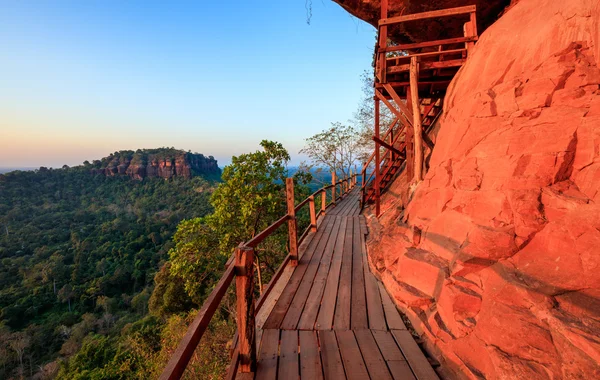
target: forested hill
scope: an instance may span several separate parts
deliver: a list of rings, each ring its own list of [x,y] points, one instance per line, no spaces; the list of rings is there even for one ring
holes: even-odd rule
[[[175,177],[191,178],[193,176],[198,175],[208,178],[220,178],[221,171],[216,161],[212,156],[206,157],[202,154],[187,152],[171,148],[160,148],[158,149],[139,149],[135,151],[127,150],[115,152],[100,160],[94,160],[91,164],[86,161],[83,166],[93,174],[102,174],[108,176],[126,175],[134,179],[159,177],[167,179]]]
[[[203,216],[213,212],[208,200],[221,174],[214,159],[180,151],[164,150],[117,152],[104,159],[71,168],[11,172],[0,176],[0,378],[30,377],[40,371],[40,366],[60,358],[67,358],[80,350],[88,334],[107,335],[142,317],[146,312],[154,276],[167,257],[177,225],[183,219]],[[169,179],[122,175],[110,176],[92,171],[106,164],[105,169],[118,162],[139,163],[161,161],[189,164],[190,175],[164,176]],[[209,164],[203,173],[201,161]]]

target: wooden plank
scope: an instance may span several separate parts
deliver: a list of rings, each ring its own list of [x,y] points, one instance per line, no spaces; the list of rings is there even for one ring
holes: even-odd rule
[[[372,333],[383,356],[387,364],[394,379],[413,379],[415,378],[406,360],[396,343],[392,334],[388,331],[384,331],[372,330]]]
[[[393,17],[380,19],[377,25],[381,26],[405,22],[410,21],[434,18],[451,16],[465,14],[477,11],[476,10],[476,6],[474,5],[460,7],[450,8],[440,10],[424,12]]]
[[[300,372],[301,378],[319,380],[323,379],[323,372],[316,331],[299,331],[300,351]]]
[[[356,330],[355,334],[358,345],[362,353],[363,358],[371,379],[382,380],[391,380],[392,378],[387,368],[386,363],[370,330]]]
[[[407,361],[403,360],[393,360],[387,362],[388,367],[394,379],[403,380],[417,380],[409,365]]]
[[[415,379],[410,367],[396,343],[392,334],[388,331],[384,331],[372,330],[372,333],[379,348],[383,356],[394,379]]]
[[[234,265],[229,265],[214,289],[208,297],[184,336],[181,340],[160,377],[161,380],[181,378],[184,371],[210,321],[234,277]]]
[[[294,330],[282,330],[281,334],[280,353],[279,357],[278,374],[278,379],[293,379],[298,380],[299,376],[298,338],[298,331]]]
[[[327,242],[317,273],[312,282],[312,286],[307,297],[305,305],[299,320],[297,328],[301,330],[313,330],[315,323],[317,317],[330,267],[338,233],[341,223],[341,218],[336,218],[336,222],[333,227]]]
[[[410,54],[406,56],[402,56],[394,57],[387,58],[388,61],[401,60],[410,60],[411,57],[419,57],[424,58],[428,57],[443,56],[457,54],[461,54],[467,51],[466,47],[465,48],[457,49],[441,50],[430,52],[418,53]]]
[[[415,375],[418,380],[439,380],[439,378],[431,366],[429,362],[408,330],[392,330],[392,334]]]
[[[401,44],[387,47],[382,51],[386,52],[390,52],[408,50],[412,50],[430,47],[434,47],[442,45],[450,45],[464,43],[473,41],[477,41],[477,36],[473,36],[469,37],[461,37],[430,41],[420,42],[419,43]]]
[[[420,62],[420,70],[433,69],[447,68],[454,67],[460,67],[467,61],[463,58],[459,59],[437,62]],[[405,64],[403,65],[393,66],[388,69],[388,73],[393,74],[405,72],[410,72],[410,64]]]
[[[396,307],[390,297],[387,291],[382,283],[378,282],[381,297],[386,319],[386,322],[388,329],[406,330],[406,327]]]
[[[279,330],[273,329],[267,329],[269,330],[264,330],[262,338],[261,347],[257,364],[256,377],[258,379],[265,380],[276,379],[277,373],[278,352],[279,340]]]
[[[346,231],[347,218],[341,218],[340,225],[336,239],[336,244],[322,299],[321,305],[315,325],[316,329],[332,329],[334,313],[336,302],[342,262],[342,258],[344,247],[344,239]]]
[[[291,304],[281,324],[281,329],[296,329],[306,302],[316,274],[320,264],[321,259],[323,255],[331,233],[336,224],[334,217],[334,222],[327,225],[323,234],[307,267],[304,275],[296,291]]]
[[[353,218],[347,218],[347,220],[342,257],[342,263],[335,311],[333,328],[342,330],[350,328],[350,316],[352,277],[352,244],[353,222]]]
[[[359,233],[360,236],[363,260],[365,280],[366,298],[369,325],[369,329],[386,330],[387,328],[380,292],[377,280],[371,272],[368,263],[365,238],[363,234]]]
[[[280,328],[279,327],[289,307],[293,300],[296,291],[300,285],[303,276],[319,242],[328,225],[332,223],[332,217],[326,216],[322,224],[322,228],[319,229],[308,246],[306,251],[300,259],[299,263],[291,277],[266,321],[264,325],[265,330],[266,329]]]
[[[372,333],[383,356],[386,361],[395,360],[406,360],[403,355],[390,331],[371,330]]]
[[[351,380],[354,379],[359,380],[368,379],[369,377],[362,355],[355,338],[353,330],[341,330],[335,332],[337,337],[339,347],[347,378]]]
[[[365,283],[362,247],[360,236],[360,225],[357,217],[353,217],[352,250],[352,258],[353,262],[352,275],[352,287],[351,310],[351,325],[352,329],[367,329],[369,325],[367,315],[367,309]]]
[[[330,330],[326,330],[324,331],[319,331],[318,334],[321,347],[321,352],[324,375],[324,379],[329,380],[329,379],[334,380],[345,379],[345,374],[336,338],[334,332]]]

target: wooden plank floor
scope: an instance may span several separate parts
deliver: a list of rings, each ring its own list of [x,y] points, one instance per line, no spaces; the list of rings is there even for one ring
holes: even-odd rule
[[[359,200],[359,190],[355,189],[326,214],[316,233],[311,233],[301,249],[299,263],[287,281],[258,334],[260,338],[257,369],[255,379],[409,379],[439,379],[405,326],[395,306],[384,288],[371,273],[367,262],[365,237],[367,230],[364,217],[360,215]]]

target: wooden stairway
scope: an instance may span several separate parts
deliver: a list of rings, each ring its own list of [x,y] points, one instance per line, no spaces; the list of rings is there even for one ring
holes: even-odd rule
[[[398,128],[398,123],[394,123],[388,130],[382,140],[386,145],[380,144],[382,146],[380,154],[382,155],[383,159],[380,166],[380,179],[379,184],[380,194],[385,191],[401,171],[405,168],[405,164],[407,157],[411,152],[407,152],[406,140],[406,135],[407,129],[403,126]],[[421,114],[423,129],[423,139],[430,149],[434,147],[429,137],[429,133],[442,112],[442,99],[438,98],[421,99]],[[361,203],[363,207],[368,204],[374,201],[376,191],[375,176],[375,172],[373,169],[368,176],[367,173],[375,157],[374,151],[363,167],[362,174],[364,179],[362,189],[363,193]]]

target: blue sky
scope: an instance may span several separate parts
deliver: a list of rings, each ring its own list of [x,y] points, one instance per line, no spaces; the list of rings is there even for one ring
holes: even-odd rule
[[[266,138],[282,142],[292,155],[294,164],[303,159],[297,154],[305,138],[328,127],[330,122],[350,120],[361,98],[360,73],[370,68],[375,29],[352,16],[330,0],[313,0],[311,25],[306,24],[305,0],[172,1],[70,1],[0,0],[0,166],[51,166],[72,165],[104,156],[117,150],[171,146],[215,156],[221,165],[228,163],[231,156],[257,149],[259,140]]]

